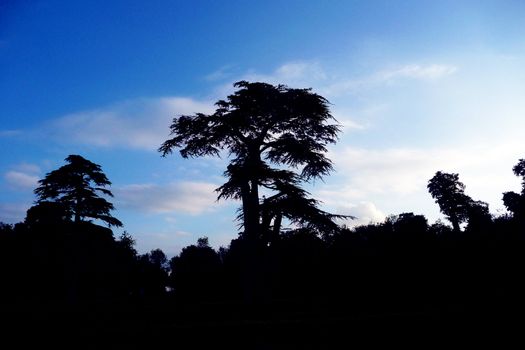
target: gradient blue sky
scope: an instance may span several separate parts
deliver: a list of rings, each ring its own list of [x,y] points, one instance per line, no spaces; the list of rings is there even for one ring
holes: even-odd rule
[[[99,164],[113,183],[115,214],[126,224],[124,228],[136,238],[139,252],[159,247],[171,255],[205,234],[214,246],[226,245],[238,232],[233,220],[238,202],[215,202],[214,188],[222,183],[226,159],[183,160],[177,155],[162,159],[156,149],[168,136],[170,120],[177,115],[213,111],[213,102],[233,91],[232,83],[241,79],[287,84],[292,87],[311,87],[331,101],[333,113],[345,127],[340,142],[329,150],[337,170],[330,177],[307,188],[324,202],[324,209],[358,216],[357,224],[381,220],[387,215],[410,211],[427,215],[431,222],[442,217],[426,189],[426,182],[438,170],[458,172],[471,197],[489,202],[492,213],[502,213],[501,192],[519,189],[519,182],[510,168],[525,155],[525,1],[137,1],[4,1],[0,2],[0,221],[14,223],[22,220],[34,197],[32,193],[38,179],[61,165],[68,154],[79,154]]]

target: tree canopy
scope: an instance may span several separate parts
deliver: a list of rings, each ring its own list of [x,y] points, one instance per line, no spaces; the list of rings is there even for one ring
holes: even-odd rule
[[[442,213],[446,216],[453,226],[455,231],[460,231],[460,224],[464,222],[468,219],[470,224],[478,224],[484,222],[490,215],[488,208],[488,204],[484,202],[474,200],[469,196],[464,193],[465,185],[459,181],[459,175],[454,173],[448,173],[437,171],[433,178],[429,180],[427,187],[430,193],[439,206]]]
[[[510,211],[513,215],[513,216],[522,220],[525,218],[525,159],[520,159],[517,164],[513,167],[513,171],[515,175],[522,178],[522,188],[521,193],[518,193],[511,191],[503,193],[503,201],[508,211]]]
[[[327,145],[335,143],[340,129],[329,109],[329,101],[308,89],[295,89],[282,85],[275,86],[268,83],[239,81],[233,85],[238,89],[225,100],[218,100],[216,112],[209,115],[201,113],[174,118],[170,128],[172,137],[163,143],[159,150],[165,156],[178,149],[182,157],[221,156],[221,151],[226,150],[231,160],[224,174],[228,180],[218,188],[219,198],[242,199],[242,210],[239,217],[242,221],[245,235],[255,237],[268,234],[271,227],[273,232],[279,231],[283,216],[300,225],[337,227],[331,219],[338,217],[318,209],[318,202],[308,197],[308,193],[300,187],[302,182],[321,178],[332,170],[332,162],[326,157]],[[267,189],[273,195],[261,202],[259,188]]]
[[[101,169],[100,165],[94,163],[86,159],[79,155],[69,155],[65,160],[67,164],[47,174],[44,179],[39,180],[39,185],[34,191],[38,198],[36,207],[46,208],[50,207],[49,202],[55,202],[61,204],[63,209],[63,214],[67,216],[73,216],[75,222],[83,221],[87,218],[102,220],[110,226],[122,226],[121,222],[109,213],[114,209],[114,205],[98,194],[113,197],[112,192],[107,188],[111,183]],[[38,212],[38,210],[33,210],[33,212]]]
[[[446,173],[439,171],[429,181],[427,187],[431,195],[439,206],[441,211],[448,219],[452,224],[455,231],[460,231],[460,223],[464,222],[468,217],[467,212],[468,205],[470,198],[464,194],[465,185],[459,181],[459,175],[454,173]]]

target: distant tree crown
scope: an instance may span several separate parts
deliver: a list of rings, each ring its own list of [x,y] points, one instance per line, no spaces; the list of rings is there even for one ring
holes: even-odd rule
[[[106,222],[110,226],[122,226],[121,222],[110,214],[110,211],[114,209],[114,205],[99,195],[99,193],[111,197],[113,196],[112,192],[106,188],[112,184],[102,171],[100,166],[78,155],[69,155],[65,160],[67,164],[47,174],[44,179],[39,180],[39,185],[34,191],[37,196],[37,206],[41,206],[50,201],[62,204],[66,213],[73,216],[75,222],[83,221],[87,218],[96,219]]]

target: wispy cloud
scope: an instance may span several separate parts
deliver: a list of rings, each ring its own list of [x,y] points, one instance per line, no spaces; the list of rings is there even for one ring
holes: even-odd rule
[[[403,80],[426,81],[435,81],[455,73],[458,69],[456,66],[443,64],[430,64],[426,65],[416,64],[409,64],[400,66],[395,68],[376,71],[368,75],[355,77],[339,77],[320,87],[320,91],[328,96],[336,97],[347,94],[351,94],[371,89],[378,88],[393,84],[398,81]]]
[[[483,177],[489,174],[496,174],[500,176],[498,186],[503,186],[507,183],[513,183],[511,170],[513,164],[518,161],[519,149],[513,144],[503,144],[498,147],[466,146],[454,148],[416,149],[416,148],[373,150],[347,148],[334,156],[334,160],[340,169],[351,174],[356,174],[355,181],[359,181],[359,188],[372,192],[395,192],[401,194],[408,194],[425,187],[428,180],[439,170],[464,173],[464,177]]]
[[[395,79],[404,78],[424,80],[435,80],[452,74],[457,71],[457,67],[452,65],[436,64],[424,65],[414,64],[410,64],[395,69],[382,71],[374,75],[372,79],[377,79],[377,81],[389,81]]]
[[[205,80],[213,82],[223,80],[229,78],[233,75],[232,71],[233,67],[232,65],[226,65],[205,76]]]
[[[78,143],[106,147],[122,147],[149,150],[156,150],[169,134],[169,126],[173,118],[183,114],[193,114],[197,112],[211,112],[213,104],[182,97],[165,97],[161,98],[139,99],[115,104],[106,108],[84,111],[64,116],[52,122],[44,131],[59,142],[72,143]]]
[[[268,74],[264,74],[253,72],[246,73],[240,78],[250,81],[262,81],[274,84],[286,84],[295,87],[318,81],[322,81],[328,79],[327,73],[323,67],[319,62],[311,61],[292,61],[284,64],[278,67],[272,72]]]
[[[13,166],[13,169],[17,171],[35,175],[40,174],[41,170],[40,166],[36,165],[37,164],[25,163],[20,163]]]
[[[211,113],[214,109],[213,103],[218,98],[223,98],[234,90],[232,83],[239,80],[260,81],[276,84],[286,84],[293,87],[313,87],[315,91],[329,98],[376,86],[402,79],[434,80],[456,72],[456,66],[435,64],[425,65],[405,65],[394,69],[379,71],[364,77],[348,77],[331,74],[317,61],[294,61],[282,65],[269,74],[249,72],[218,86],[208,100],[198,100],[186,97],[177,97],[141,98],[118,103],[105,107],[73,113],[53,120],[39,130],[44,136],[61,143],[77,143],[103,147],[119,147],[155,151],[168,136],[168,128],[173,118],[182,114],[193,114],[198,112]],[[339,112],[337,117],[349,129],[362,129],[366,126]],[[224,67],[206,78],[213,80],[227,78],[229,67]],[[0,131],[0,136],[16,135],[20,132],[19,131]]]
[[[295,87],[312,87],[328,96],[345,92],[351,92],[357,89],[379,87],[392,82],[403,79],[430,81],[439,79],[455,73],[458,69],[456,66],[447,64],[412,64],[400,65],[393,68],[385,69],[374,71],[364,75],[350,76],[346,74],[338,72],[331,72],[318,62],[314,61],[296,61],[282,64],[270,74],[248,73],[241,78],[252,81],[263,81],[276,84],[283,83]]]
[[[214,90],[214,96],[222,98],[227,95],[231,94],[234,90],[233,83],[237,81],[244,80],[253,82],[258,81],[273,84],[282,84],[297,88],[304,87],[318,87],[330,81],[327,73],[321,64],[316,61],[292,61],[281,65],[272,72],[266,73],[251,71],[246,72],[237,76],[224,83],[217,86]]]
[[[337,112],[333,112],[332,114],[337,121],[342,127],[344,132],[348,132],[352,130],[363,130],[367,128],[367,125],[360,123],[355,120],[354,120],[346,113]]]
[[[328,79],[327,74],[320,64],[317,62],[291,62],[282,65],[275,71],[274,76],[275,78],[286,81],[302,80],[307,79],[316,81]]]
[[[28,174],[23,172],[15,171],[8,171],[5,175],[6,182],[12,186],[16,188],[23,189],[33,189],[37,186],[39,178],[38,176]]]
[[[150,184],[134,184],[121,187],[114,190],[116,200],[116,204],[119,208],[130,209],[145,213],[157,214],[162,213],[181,213],[193,215],[197,215],[214,210],[220,205],[216,201],[217,196],[215,190],[219,186],[214,183],[183,181],[166,185]]]
[[[41,171],[40,167],[34,164],[24,163],[19,163],[21,164],[14,165],[11,170],[5,173],[4,177],[7,183],[13,188],[23,190],[33,189],[37,186]]]

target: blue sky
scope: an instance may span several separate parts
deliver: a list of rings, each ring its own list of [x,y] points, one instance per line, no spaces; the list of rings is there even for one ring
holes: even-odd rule
[[[336,171],[330,177],[307,188],[324,203],[324,209],[358,216],[357,224],[381,220],[387,215],[410,211],[425,214],[432,222],[442,217],[425,188],[426,182],[438,170],[458,172],[471,197],[489,202],[492,213],[502,213],[501,192],[519,189],[519,181],[511,172],[512,166],[525,156],[525,21],[524,1],[110,1],[34,1],[2,1],[0,7],[0,222],[20,222],[34,199],[32,192],[38,179],[61,165],[68,154],[79,154],[99,164],[113,183],[115,214],[137,241],[137,247],[142,253],[158,246],[171,255],[205,234],[214,246],[226,245],[236,235],[235,212],[238,202],[216,202],[213,189],[222,183],[226,159],[183,160],[176,155],[162,159],[156,149],[168,136],[170,120],[177,115],[213,111],[213,102],[233,91],[232,83],[241,79],[287,84],[291,87],[310,87],[331,101],[333,114],[345,127],[339,143],[329,149]]]

